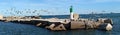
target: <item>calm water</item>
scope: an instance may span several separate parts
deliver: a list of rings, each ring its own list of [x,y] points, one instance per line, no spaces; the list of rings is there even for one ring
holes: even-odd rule
[[[42,28],[31,25],[22,24],[18,24],[7,22],[0,22],[0,35],[120,35],[120,15],[119,17],[120,14],[98,14],[96,15],[80,15],[81,18],[100,18],[98,17],[104,18],[105,17],[113,19],[114,25],[113,26],[113,30],[111,31],[95,30],[75,30],[61,31],[52,31]],[[48,18],[54,17],[61,18],[67,18],[70,16],[68,15],[61,15],[59,16],[43,16],[41,17]]]

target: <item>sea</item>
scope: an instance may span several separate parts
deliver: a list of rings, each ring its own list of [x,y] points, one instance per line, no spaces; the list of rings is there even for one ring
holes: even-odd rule
[[[1,22],[0,20],[0,35],[120,35],[120,13],[110,13],[106,14],[80,14],[80,18],[94,19],[101,18],[109,18],[113,20],[113,29],[111,31],[107,31],[103,30],[94,29],[80,30],[74,30],[60,31],[54,31],[48,30],[44,28],[37,27],[33,25],[23,24],[17,23],[5,22]],[[57,18],[64,19],[69,18],[69,15],[44,15],[46,16],[41,16],[39,17],[46,18]]]

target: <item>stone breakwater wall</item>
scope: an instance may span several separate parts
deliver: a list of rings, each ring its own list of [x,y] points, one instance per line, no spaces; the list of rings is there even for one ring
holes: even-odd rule
[[[88,20],[77,20],[73,21],[75,20],[71,21],[68,21],[66,20],[62,22],[59,22],[56,20],[53,21],[52,19],[48,21],[44,20],[8,20],[10,21],[6,20],[0,20],[2,21],[6,21],[15,23],[28,24],[37,26],[42,28],[46,28],[47,29],[56,31],[57,30],[67,30],[80,29],[97,29],[108,30],[112,30],[112,22],[109,18],[109,20],[107,19],[103,19],[105,20],[101,19],[96,21]],[[60,20],[60,19],[59,18],[59,20]]]

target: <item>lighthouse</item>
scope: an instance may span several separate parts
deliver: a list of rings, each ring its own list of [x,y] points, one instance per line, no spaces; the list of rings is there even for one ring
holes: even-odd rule
[[[74,15],[73,11],[73,7],[71,5],[70,10],[70,19],[73,20],[74,18],[73,13]]]

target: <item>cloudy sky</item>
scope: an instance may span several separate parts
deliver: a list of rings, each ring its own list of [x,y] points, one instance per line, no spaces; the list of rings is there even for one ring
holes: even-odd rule
[[[120,0],[0,0],[0,11],[1,13],[0,14],[5,15],[9,15],[9,13],[7,12],[11,12],[13,11],[6,11],[12,8],[14,8],[18,10],[30,9],[33,10],[44,10],[48,12],[40,11],[40,13],[38,14],[43,15],[60,15],[69,14],[69,9],[71,5],[73,6],[74,10],[72,10],[76,13],[81,14],[88,14],[92,12],[99,13],[103,13],[102,11],[106,11],[104,13],[109,13],[111,12],[120,13]],[[25,12],[24,15],[27,15]]]

